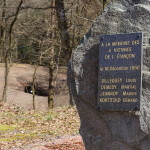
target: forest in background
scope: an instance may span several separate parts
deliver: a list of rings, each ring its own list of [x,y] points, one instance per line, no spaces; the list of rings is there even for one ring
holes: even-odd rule
[[[102,12],[104,5],[110,0],[36,0],[0,0],[0,65],[4,67],[4,85],[1,98],[0,96],[0,136],[1,134],[0,143],[0,149],[14,149],[18,148],[23,149],[38,149],[55,148],[68,149],[68,145],[70,149],[85,149],[82,140],[75,136],[76,141],[67,139],[67,143],[63,140],[62,144],[54,144],[53,137],[57,139],[65,134],[70,136],[79,134],[79,117],[75,107],[57,107],[48,111],[49,112],[24,111],[17,106],[10,106],[2,102],[7,102],[8,88],[10,69],[18,65],[29,64],[34,66],[32,85],[33,95],[33,109],[35,109],[34,98],[35,97],[36,75],[39,66],[43,66],[49,69],[49,81],[48,100],[49,108],[53,108],[54,90],[54,84],[57,74],[62,68],[66,68],[72,52],[78,45],[93,23],[98,15]],[[70,104],[73,104],[70,95]],[[51,141],[51,145],[47,143]]]
[[[49,68],[49,83],[48,100],[49,108],[53,108],[53,97],[54,93],[53,88],[53,83],[60,66],[66,66],[71,56],[72,52],[80,42],[85,33],[87,32],[97,16],[101,13],[106,2],[106,0],[41,0],[0,0],[0,63],[3,63],[5,67],[5,82],[2,96],[1,101],[7,101],[6,97],[7,93],[7,88],[9,69],[12,63],[24,63],[31,64],[35,66],[35,74],[38,66],[45,66]],[[33,92],[33,95],[35,95],[35,88],[34,77],[33,80],[32,88]],[[69,103],[72,104],[72,99]]]

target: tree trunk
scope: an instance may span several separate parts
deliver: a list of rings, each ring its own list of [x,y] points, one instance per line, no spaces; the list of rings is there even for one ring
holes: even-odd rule
[[[71,52],[70,42],[70,38],[68,30],[67,19],[65,14],[64,1],[65,0],[55,0],[56,12],[58,24],[58,28],[60,32],[60,36],[63,50],[63,52],[66,57],[66,62],[67,64],[69,59],[70,59],[72,51]]]
[[[2,2],[2,6],[3,10],[2,8],[2,13],[0,25],[0,54],[1,60],[0,58],[1,62],[4,62],[5,57],[4,59],[5,53],[5,49],[4,45],[5,41],[6,27],[6,18],[5,20],[6,12],[6,0],[3,0]]]
[[[68,30],[67,19],[65,14],[64,1],[65,0],[55,0],[56,11],[58,24],[58,28],[60,32],[60,35],[62,46],[61,46],[63,50],[63,53],[66,57],[66,63],[68,66],[68,62],[71,56],[72,51],[70,45],[70,38]],[[73,102],[72,95],[69,87],[69,100],[70,105],[71,105],[75,104]],[[68,81],[68,85],[70,84],[68,80],[67,83]]]
[[[49,51],[49,58],[50,56],[49,61],[49,83],[48,98],[48,107],[51,109],[53,109],[54,101],[54,89],[53,85],[54,75],[54,42],[51,44],[51,47]],[[53,40],[51,41],[54,41],[55,34],[54,32],[55,24],[55,9],[52,9],[51,12],[51,22],[50,22],[52,29],[51,37],[49,37]],[[51,1],[51,6],[54,7],[55,5],[54,0]]]
[[[9,71],[9,67],[8,64],[9,66],[8,59],[8,52],[6,52],[4,60],[5,62],[5,74],[4,85],[2,97],[2,101],[6,102],[7,100],[7,93],[5,92],[7,92],[8,78]]]
[[[36,72],[38,68],[38,64],[37,66],[35,66],[33,77],[32,84],[32,93],[33,99],[32,100],[33,106],[33,110],[35,110],[35,95],[36,81]]]
[[[1,40],[0,45],[2,49],[1,50],[1,62],[4,62],[5,63],[4,68],[5,66],[4,80],[4,84],[2,96],[2,101],[6,102],[6,95],[8,80],[8,75],[9,71],[8,66],[8,52],[6,48],[6,43],[7,45],[6,40],[7,40],[6,37],[6,18],[5,20],[6,14],[6,0],[3,0],[3,6],[2,15],[2,19],[1,34]]]
[[[51,55],[51,59],[49,63],[49,85],[48,100],[48,106],[51,110],[53,108],[54,102],[54,90],[53,83],[54,71],[54,67],[53,54],[52,56],[53,52],[52,51]]]
[[[11,51],[12,45],[12,32],[13,28],[18,16],[20,8],[23,2],[23,0],[20,0],[19,4],[16,9],[16,11],[14,15],[14,17],[10,24],[7,24],[5,17],[6,19],[6,0],[3,0],[3,10],[2,15],[3,19],[2,17],[4,27],[2,31],[3,38],[2,43],[3,47],[2,51],[4,58],[5,70],[5,74],[4,85],[2,97],[2,101],[7,101],[7,92],[6,94],[7,90],[8,81],[9,69],[9,56]]]

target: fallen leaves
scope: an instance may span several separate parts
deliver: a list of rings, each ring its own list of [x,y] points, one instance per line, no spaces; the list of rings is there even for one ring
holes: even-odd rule
[[[54,137],[66,135],[74,135],[78,134],[79,126],[79,119],[76,108],[74,107],[58,107],[53,109],[48,112],[39,112],[33,111],[23,112],[17,109],[12,107],[7,106],[3,106],[3,107],[0,112],[0,149],[8,149],[13,146],[16,147],[24,143],[30,143],[37,139],[44,139],[48,137]],[[82,145],[83,148],[82,142],[74,142],[73,147],[76,147],[76,145]],[[64,143],[62,147],[62,149],[65,145],[65,147],[69,146],[69,143]],[[73,150],[75,149],[71,149],[69,150]]]
[[[74,136],[70,137],[65,137],[55,140],[54,141],[50,143],[45,145],[46,148],[48,148],[48,150],[85,150],[82,140],[80,136]]]

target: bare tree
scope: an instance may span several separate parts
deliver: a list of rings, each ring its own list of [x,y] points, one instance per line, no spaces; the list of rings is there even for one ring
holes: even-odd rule
[[[38,68],[38,66],[37,64],[34,68],[33,78],[31,79],[33,79],[32,82],[32,94],[33,98],[32,101],[33,106],[33,110],[35,110],[36,106],[35,108],[35,94],[36,90],[35,92],[36,84],[36,72]]]
[[[42,0],[44,1],[36,0],[26,0],[23,4],[23,0],[5,0],[0,0],[3,9],[0,11],[1,15],[0,22],[0,44],[1,48],[0,52],[1,58],[0,62],[5,62],[5,85],[3,93],[3,99],[5,99],[7,84],[9,70],[9,66],[10,60],[14,55],[17,63],[18,59],[21,63],[28,63],[36,65],[47,65],[49,68],[49,85],[48,104],[51,109],[53,107],[54,91],[54,81],[56,78],[55,72],[57,74],[59,66],[58,64],[66,66],[71,56],[72,49],[76,47],[84,34],[88,29],[93,22],[93,20],[99,12],[103,5],[98,5],[99,0],[89,0],[85,1],[81,0]],[[14,52],[13,48],[14,45],[17,47]],[[70,100],[70,104],[73,104],[71,98]],[[57,71],[54,70],[57,68]],[[24,49],[21,47],[25,47]]]
[[[2,101],[5,101],[6,103],[7,97],[6,99],[7,93],[6,95],[7,89],[8,80],[9,68],[9,57],[12,47],[12,34],[13,28],[18,16],[21,6],[23,2],[23,0],[20,0],[18,6],[17,6],[15,11],[13,15],[12,16],[8,13],[11,13],[6,9],[10,8],[6,5],[8,5],[6,0],[3,0],[3,4],[2,19],[2,23],[4,27],[3,26],[1,30],[2,34],[2,38],[1,43],[3,49],[2,50],[2,54],[4,58],[5,70],[4,89],[3,87]],[[7,12],[8,14],[5,13]]]
[[[72,51],[70,45],[70,38],[68,30],[67,18],[66,17],[64,4],[64,0],[55,0],[56,12],[58,24],[58,29],[60,32],[61,43],[62,45],[64,55],[65,53],[66,59],[66,61],[67,63],[70,58]]]
[[[53,108],[54,102],[54,88],[53,84],[54,80],[53,82],[54,78],[54,54],[55,56],[54,51],[55,46],[54,48],[55,42],[54,43],[55,33],[55,11],[53,8],[51,11],[51,16],[50,16],[51,18],[50,23],[52,28],[52,32],[50,36],[50,37],[52,40],[53,41],[52,46],[49,50],[49,58],[50,56],[49,61],[49,83],[48,98],[48,106],[51,110]],[[52,0],[51,2],[51,6],[54,7],[55,7],[55,0]]]

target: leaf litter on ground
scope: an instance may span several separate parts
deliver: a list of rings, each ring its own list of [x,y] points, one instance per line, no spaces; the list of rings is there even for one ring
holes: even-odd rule
[[[27,111],[20,111],[22,110],[15,106],[12,106],[14,107],[4,104],[0,107],[0,150],[6,150],[10,149],[14,147],[18,147],[24,145],[35,142],[38,139],[46,140],[55,138],[60,137],[66,135],[78,135],[79,125],[79,117],[77,111],[75,107],[69,107],[67,106],[59,107],[52,109],[47,112]]]

